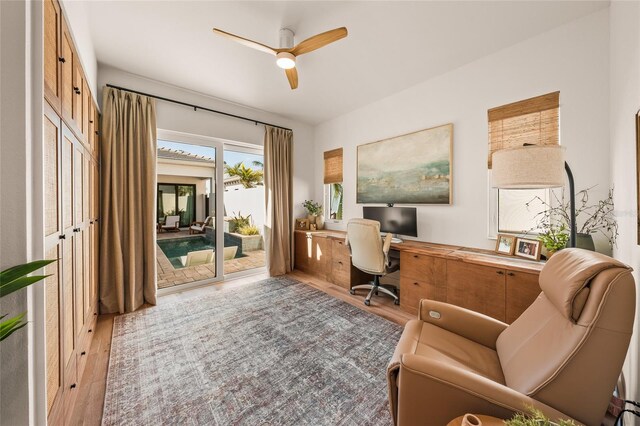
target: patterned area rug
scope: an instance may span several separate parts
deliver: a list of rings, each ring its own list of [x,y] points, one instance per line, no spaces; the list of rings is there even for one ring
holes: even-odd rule
[[[156,425],[160,424],[195,425],[392,425],[388,410],[385,370],[403,328],[290,278],[281,277],[217,291],[204,298],[161,305],[115,318],[103,419],[103,425]]]

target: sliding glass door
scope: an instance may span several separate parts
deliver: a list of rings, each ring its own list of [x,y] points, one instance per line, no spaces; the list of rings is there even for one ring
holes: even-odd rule
[[[264,245],[264,232],[265,202],[263,176],[263,148],[245,144],[233,144],[211,138],[158,130],[157,174],[157,213],[158,223],[157,240],[158,288],[163,289],[215,281],[227,276],[263,268],[266,264]]]

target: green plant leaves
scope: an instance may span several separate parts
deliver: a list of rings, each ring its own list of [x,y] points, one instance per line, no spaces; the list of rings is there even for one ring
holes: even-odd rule
[[[27,325],[27,321],[23,322],[23,319],[27,312],[25,312],[17,316],[4,321],[0,322],[0,342],[6,338],[13,333],[23,327]],[[2,317],[3,319],[6,315]]]
[[[49,275],[40,275],[27,277],[28,274],[44,267],[57,260],[56,258],[52,260],[40,260],[6,269],[0,273],[0,297],[3,297],[13,292],[46,278]]]

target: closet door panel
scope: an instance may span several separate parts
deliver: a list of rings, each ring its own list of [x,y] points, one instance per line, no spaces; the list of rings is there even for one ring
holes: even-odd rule
[[[61,63],[59,59],[62,57],[61,46],[61,12],[59,4],[56,0],[45,0],[43,5],[44,9],[44,84],[45,98],[49,101],[56,111],[59,111],[61,106]]]
[[[46,332],[46,358],[47,380],[47,414],[49,414],[55,402],[60,398],[59,393],[62,387],[61,336],[62,331],[60,326],[62,317],[61,306],[61,276],[60,272],[61,266],[58,262],[53,262],[45,268],[45,273],[50,276],[45,279]],[[59,250],[61,245],[56,245],[47,251],[46,255],[46,259],[58,259],[60,256]]]
[[[45,238],[52,236],[55,240],[61,231],[60,226],[60,202],[59,198],[60,186],[60,156],[61,120],[49,105],[45,102],[45,114],[43,118],[44,152],[44,182],[45,186],[44,190],[45,204],[44,210],[45,228]]]
[[[75,58],[73,42],[65,20],[61,18],[62,23],[61,52],[61,92],[62,116],[68,124],[73,118],[73,106],[75,95],[73,88],[74,72],[74,66]]]

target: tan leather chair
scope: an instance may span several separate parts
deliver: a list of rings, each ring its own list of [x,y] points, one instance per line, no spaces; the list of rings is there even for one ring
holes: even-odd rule
[[[391,233],[387,233],[383,244],[380,234],[380,222],[366,219],[351,219],[347,225],[347,234],[345,242],[350,251],[352,264],[363,272],[374,275],[374,280],[368,284],[356,285],[350,289],[350,294],[355,294],[355,290],[362,289],[370,290],[364,301],[365,305],[369,305],[372,295],[381,292],[394,298],[394,303],[399,304],[399,297],[393,292],[398,290],[392,286],[381,285],[379,280],[381,276],[399,269],[399,261],[396,259],[389,259],[389,253],[392,237]],[[393,287],[390,291],[387,287]]]
[[[635,284],[629,267],[605,255],[580,249],[565,249],[555,254],[544,267],[538,279],[542,292],[530,307],[510,326],[481,314],[444,303],[427,300],[421,300],[418,320],[408,321],[388,368],[388,379],[390,408],[396,425],[445,425],[454,418],[468,412],[508,419],[517,411],[524,411],[527,405],[537,407],[552,418],[571,418],[588,425],[600,425],[624,361],[632,331],[635,312]]]

